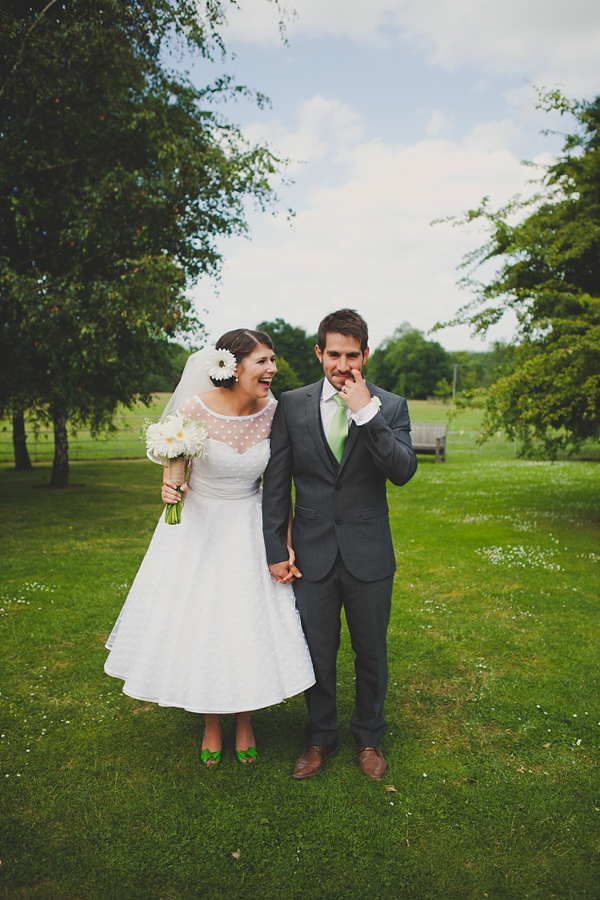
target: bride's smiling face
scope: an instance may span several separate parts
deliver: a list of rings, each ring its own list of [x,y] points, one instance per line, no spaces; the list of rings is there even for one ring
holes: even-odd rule
[[[267,397],[270,387],[271,381],[277,370],[274,351],[265,345],[259,344],[254,350],[239,363],[236,372],[238,379],[237,386],[248,393],[260,398]]]

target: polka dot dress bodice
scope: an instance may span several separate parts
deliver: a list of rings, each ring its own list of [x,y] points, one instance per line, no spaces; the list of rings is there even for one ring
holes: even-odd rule
[[[110,649],[104,671],[124,680],[123,693],[141,700],[207,713],[237,712],[270,706],[313,685],[314,676],[291,585],[274,585],[268,569],[263,541],[260,478],[270,455],[269,435],[276,404],[272,399],[260,413],[243,417],[224,417],[209,410],[198,397],[192,397],[179,409],[188,416],[203,420],[209,433],[206,458],[193,462],[180,526],[167,525],[162,516],[106,647]]]
[[[202,419],[208,432],[207,452],[205,458],[193,461],[189,482],[191,491],[211,496],[232,496],[236,493],[243,495],[258,490],[260,478],[266,467],[270,453],[269,436],[276,403],[272,399],[263,410],[253,415],[241,417],[228,417],[210,411],[198,396],[187,400],[178,411],[191,418]]]
[[[197,395],[185,401],[178,411],[189,418],[202,420],[206,426],[210,439],[224,444],[243,454],[255,445],[268,440],[276,405],[275,400],[270,400],[264,409],[255,414],[239,417],[224,416],[209,409]]]

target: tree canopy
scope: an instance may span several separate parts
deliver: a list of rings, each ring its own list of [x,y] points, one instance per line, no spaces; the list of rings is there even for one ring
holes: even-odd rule
[[[368,359],[365,368],[366,377],[384,389],[412,399],[425,399],[436,394],[442,381],[449,386],[452,375],[452,367],[449,353],[438,342],[427,340],[422,332],[405,322],[395,330],[392,336],[384,341]]]
[[[286,363],[293,371],[297,377],[298,383],[294,385],[297,387],[318,381],[322,376],[323,372],[315,353],[316,335],[309,336],[304,329],[290,325],[281,318],[278,318],[274,321],[263,321],[256,328],[267,333],[273,340],[278,358],[283,357]],[[283,387],[279,390],[293,389],[288,387]]]
[[[592,101],[568,101],[557,91],[540,94],[540,105],[547,110],[553,109],[575,120],[574,132],[566,134],[562,153],[545,168],[535,197],[526,201],[518,199],[494,212],[486,201],[454,222],[484,221],[490,230],[489,241],[462,261],[467,273],[463,283],[475,292],[475,299],[461,308],[449,324],[467,323],[483,334],[509,310],[517,314],[518,334],[512,357],[512,369],[491,387],[486,403],[485,436],[503,427],[510,437],[520,440],[523,455],[555,457],[560,448],[572,453],[586,440],[600,437],[600,96]],[[491,260],[499,262],[497,273],[486,283],[476,283],[472,272],[479,264]]]
[[[186,294],[186,287],[200,276],[217,274],[221,260],[216,237],[246,231],[245,204],[249,196],[263,206],[271,197],[270,178],[278,164],[266,147],[247,145],[242,136],[215,108],[216,101],[242,90],[226,77],[200,90],[164,65],[166,45],[178,39],[206,57],[220,48],[219,28],[226,4],[213,0],[205,5],[205,18],[200,20],[195,0],[155,0],[142,4],[134,0],[72,0],[68,3],[40,2],[5,4],[0,19],[0,305],[1,411],[30,409],[54,423],[57,453],[51,482],[58,486],[68,483],[66,420],[98,429],[110,422],[118,404],[148,399],[147,371],[168,363],[167,339],[188,333],[198,338],[202,332]]]

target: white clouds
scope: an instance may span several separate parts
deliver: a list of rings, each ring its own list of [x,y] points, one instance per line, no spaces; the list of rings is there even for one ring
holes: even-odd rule
[[[518,146],[523,130],[510,119],[506,118],[500,121],[477,124],[464,139],[464,144],[467,149],[483,153],[491,152],[500,148],[512,148]]]
[[[245,129],[246,137],[252,141],[267,141],[283,156],[288,158],[292,163],[291,171],[295,171],[297,164],[308,160],[314,162],[330,154],[340,146],[355,142],[362,136],[364,129],[363,117],[348,105],[338,100],[324,98],[321,94],[300,102],[295,118],[295,127],[291,129],[278,120],[272,120],[268,125],[264,122],[258,122]]]
[[[437,137],[449,130],[453,123],[453,118],[445,112],[437,109],[426,114],[426,124],[425,131],[428,137]]]
[[[355,306],[365,314],[371,326],[374,346],[405,320],[426,331],[441,319],[448,319],[467,298],[456,289],[456,267],[465,252],[483,241],[483,236],[446,225],[431,227],[432,219],[460,212],[479,203],[483,196],[490,196],[492,204],[502,204],[519,189],[525,189],[530,175],[510,148],[515,132],[511,121],[480,124],[459,142],[430,137],[411,145],[392,146],[376,140],[361,140],[360,121],[349,108],[317,96],[301,106],[297,128],[289,135],[290,143],[315,152],[299,176],[309,183],[291,230],[280,218],[258,220],[251,241],[229,246],[219,302],[198,301],[215,309],[207,320],[214,337],[233,325],[250,324],[280,316],[311,331],[325,313],[340,306]],[[311,167],[322,155],[324,146],[340,162],[327,186],[311,181]],[[457,338],[453,332],[444,332],[439,340],[448,346],[464,346],[467,342],[464,330]],[[335,120],[346,134],[335,143]],[[279,142],[286,144],[288,139],[282,131]]]
[[[209,284],[198,290],[198,306],[211,308],[207,321],[214,337],[231,327],[280,316],[311,331],[326,312],[343,305],[354,305],[366,314],[375,346],[404,319],[426,331],[437,321],[449,319],[468,298],[456,288],[457,267],[464,253],[484,242],[484,233],[430,224],[433,219],[463,212],[489,195],[492,205],[501,205],[519,191],[527,192],[532,172],[519,164],[521,156],[535,154],[537,128],[554,127],[557,117],[533,110],[533,92],[526,80],[549,87],[562,82],[568,95],[580,97],[597,93],[597,61],[600,56],[600,2],[592,0],[506,0],[386,0],[294,0],[299,16],[287,29],[291,46],[302,44],[301,64],[280,67],[277,74],[289,88],[283,113],[289,120],[266,116],[245,131],[250,140],[267,140],[276,152],[294,161],[290,171],[297,184],[283,196],[297,211],[292,230],[283,217],[252,219],[252,242],[237,240],[225,244],[227,262],[217,300]],[[425,58],[419,77],[429,80],[429,90],[420,92],[418,102],[433,108],[411,109],[410,91],[401,112],[408,124],[421,121],[420,140],[395,144],[372,110],[394,109],[396,84],[388,60],[409,47],[412,59]],[[230,39],[281,46],[275,6],[263,0],[240,0],[243,10],[230,16]],[[328,80],[330,53],[337,66],[356,66],[358,44],[394,48],[378,70],[377,53],[364,54],[364,95],[346,88],[342,78]],[[469,345],[467,329],[443,331],[437,338],[449,348]],[[323,77],[311,96],[306,95],[308,53]],[[465,86],[451,98],[445,89],[449,71],[463,71],[456,83]],[[355,44],[327,41],[327,37],[346,38]],[[401,133],[417,135],[414,126]],[[558,129],[573,124],[561,121]]]
[[[287,25],[290,42],[298,38],[343,37],[359,43],[408,43],[421,49],[431,63],[449,70],[470,66],[491,74],[519,76],[547,86],[560,82],[570,94],[578,95],[596,91],[598,62],[600,55],[600,2],[594,0],[524,0],[434,0],[362,0],[297,0],[293,3],[298,15]],[[263,0],[242,0],[240,12],[232,11],[229,17],[231,37],[245,42],[271,43],[279,40],[276,8]]]
[[[382,40],[388,25],[394,26],[398,7],[403,5],[404,0],[359,0],[285,0],[282,4],[288,37],[293,38],[298,35],[314,38],[343,36],[359,42],[373,42]],[[228,13],[229,29],[231,36],[238,40],[249,41],[265,44],[279,41],[278,14],[275,5],[264,0],[241,0],[239,10],[231,9]],[[295,14],[285,18],[285,13],[295,9]]]
[[[467,65],[495,74],[528,76],[539,83],[548,85],[560,80],[569,92],[594,91],[597,87],[597,68],[600,55],[600,5],[594,0],[573,0],[569,5],[560,0],[506,0],[501,4],[491,0],[431,0],[427,3],[419,3],[412,0],[398,0],[396,21],[406,36],[420,42],[430,61],[445,68],[454,70]]]

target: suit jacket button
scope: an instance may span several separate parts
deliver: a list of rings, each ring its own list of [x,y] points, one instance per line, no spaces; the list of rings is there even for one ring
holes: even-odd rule
[[[340,518],[336,518],[335,520],[335,524],[337,525],[341,525],[342,523],[342,519]]]
[[[342,489],[342,485],[338,485],[340,484],[336,485],[336,491],[341,491]]]

